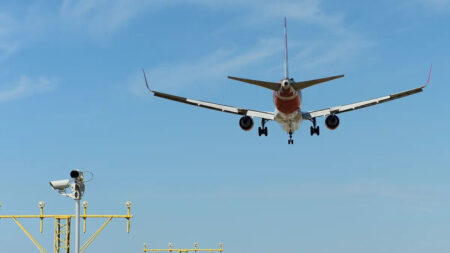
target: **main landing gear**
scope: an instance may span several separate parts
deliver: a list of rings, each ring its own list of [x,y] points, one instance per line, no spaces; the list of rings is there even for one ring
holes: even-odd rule
[[[292,138],[292,132],[289,132],[289,137],[288,144],[294,144],[294,140]]]
[[[316,134],[319,136],[320,134],[320,130],[319,126],[316,126],[316,118],[315,118],[311,119],[311,120],[313,124],[314,125],[310,127],[310,133],[312,137],[315,133]]]
[[[261,127],[258,127],[258,134],[259,136],[263,135],[267,136],[268,134],[268,130],[266,126],[265,128],[265,123],[269,120],[265,119],[262,119],[261,123]]]

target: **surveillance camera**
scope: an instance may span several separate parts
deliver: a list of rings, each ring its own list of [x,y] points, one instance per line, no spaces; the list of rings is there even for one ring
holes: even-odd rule
[[[50,184],[53,189],[62,191],[69,187],[70,185],[70,180],[68,179],[63,179],[65,180],[60,180],[50,181]]]

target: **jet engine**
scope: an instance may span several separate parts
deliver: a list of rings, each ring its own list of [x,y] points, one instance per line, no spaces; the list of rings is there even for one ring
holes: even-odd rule
[[[330,115],[326,118],[325,123],[328,129],[333,130],[334,130],[338,127],[340,122],[338,117],[335,115]]]
[[[248,116],[244,116],[239,120],[239,124],[242,130],[247,131],[251,130],[253,127],[254,123],[252,118]]]

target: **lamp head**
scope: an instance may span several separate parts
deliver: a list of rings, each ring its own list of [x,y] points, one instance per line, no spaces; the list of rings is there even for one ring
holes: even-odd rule
[[[82,179],[83,175],[83,172],[82,172],[78,170],[72,170],[70,173],[70,177],[76,180],[78,179]]]

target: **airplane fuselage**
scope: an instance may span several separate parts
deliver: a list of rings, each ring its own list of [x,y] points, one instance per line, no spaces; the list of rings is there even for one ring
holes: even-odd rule
[[[276,110],[275,120],[280,123],[285,131],[289,133],[292,133],[297,130],[302,119],[301,108],[302,96],[301,91],[297,91],[293,88],[291,84],[294,81],[291,79],[285,79],[280,82],[281,85],[278,91],[274,91],[273,95],[273,99]]]

